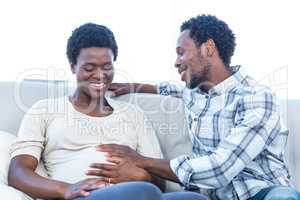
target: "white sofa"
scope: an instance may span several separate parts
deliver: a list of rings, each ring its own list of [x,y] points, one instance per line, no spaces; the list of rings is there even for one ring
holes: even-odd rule
[[[1,93],[0,104],[1,111],[0,122],[0,197],[7,200],[19,200],[29,198],[13,188],[7,186],[7,172],[9,164],[9,159],[8,150],[11,143],[17,133],[21,119],[28,108],[35,102],[40,99],[49,98],[70,94],[72,91],[66,82],[62,82],[32,81],[28,80],[20,83],[10,82],[0,82],[0,89]],[[163,97],[158,95],[142,94],[132,94],[119,97],[117,99],[135,104],[144,111],[152,123],[158,137],[165,157],[172,158],[182,154],[191,153],[191,144],[188,137],[185,118],[181,100],[176,98],[168,97]],[[286,159],[288,163],[293,183],[299,191],[300,188],[300,152],[296,150],[296,142],[300,140],[300,122],[297,123],[297,115],[300,110],[300,100],[285,100],[281,102],[282,116],[290,131],[290,135],[286,152]],[[167,187],[168,191],[179,190],[179,185],[167,183]]]

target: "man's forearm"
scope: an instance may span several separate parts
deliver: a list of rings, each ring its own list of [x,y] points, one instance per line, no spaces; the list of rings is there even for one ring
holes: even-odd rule
[[[165,192],[166,188],[166,184],[165,180],[158,176],[153,174],[151,174],[151,183],[152,183],[158,187],[159,187],[162,192]]]
[[[142,167],[151,173],[164,179],[165,179],[179,183],[179,180],[170,167],[170,160],[161,159],[145,158],[143,162],[139,164],[142,166],[140,167]]]
[[[146,84],[134,83],[134,92],[139,93],[148,93],[157,94],[157,89],[156,85]]]

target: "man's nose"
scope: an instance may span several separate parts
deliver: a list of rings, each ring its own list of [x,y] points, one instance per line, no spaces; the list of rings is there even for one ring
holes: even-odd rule
[[[174,67],[177,68],[179,68],[180,67],[182,63],[181,63],[180,59],[176,59],[175,64],[174,62]]]

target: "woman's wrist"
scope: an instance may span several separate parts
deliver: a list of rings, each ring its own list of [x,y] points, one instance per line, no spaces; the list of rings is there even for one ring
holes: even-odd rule
[[[59,198],[61,199],[65,199],[65,195],[70,185],[70,184],[62,182],[59,184],[58,185],[58,190],[57,188]]]

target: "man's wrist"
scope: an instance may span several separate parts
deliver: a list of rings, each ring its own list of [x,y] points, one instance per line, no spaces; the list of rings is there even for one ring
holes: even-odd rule
[[[146,171],[143,172],[143,174],[142,172],[138,178],[138,181],[144,181],[151,182],[152,178],[150,174]]]
[[[138,165],[140,165],[138,166],[144,169],[146,169],[150,167],[152,162],[153,162],[153,159],[152,158],[142,157],[140,160]]]

